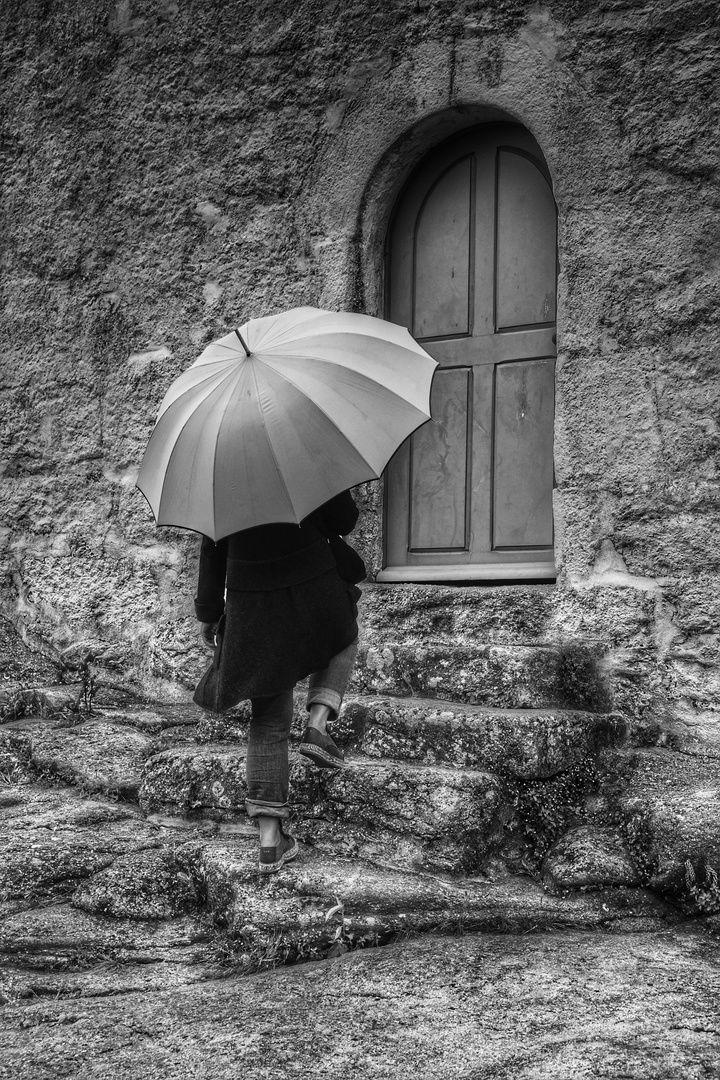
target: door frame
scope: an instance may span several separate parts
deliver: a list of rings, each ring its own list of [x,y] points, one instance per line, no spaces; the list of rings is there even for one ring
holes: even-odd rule
[[[553,560],[497,561],[480,566],[464,564],[388,566],[387,535],[389,485],[383,473],[382,523],[381,530],[382,566],[375,579],[380,582],[442,582],[475,584],[509,582],[547,582],[556,580],[555,545],[553,541]],[[391,211],[387,218],[382,253],[382,314],[387,318],[390,308],[390,276],[391,240],[397,217],[409,190],[432,156],[468,138],[475,131],[500,127],[514,127],[529,145],[529,150],[525,151],[519,147],[514,148],[520,153],[525,152],[540,168],[554,197],[552,177],[542,150],[529,130],[514,118],[502,115],[483,118],[460,125],[460,130],[424,148],[422,154],[417,156],[412,168],[396,192]]]

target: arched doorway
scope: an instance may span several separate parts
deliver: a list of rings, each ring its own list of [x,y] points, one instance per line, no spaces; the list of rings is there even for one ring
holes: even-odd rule
[[[548,171],[536,141],[518,124],[489,124],[474,128],[441,145],[421,164],[397,202],[388,237],[386,318],[406,326],[440,364],[433,385],[433,420],[409,439],[391,462],[386,476],[385,565],[379,581],[554,579],[552,506],[554,381],[557,256],[556,209]]]

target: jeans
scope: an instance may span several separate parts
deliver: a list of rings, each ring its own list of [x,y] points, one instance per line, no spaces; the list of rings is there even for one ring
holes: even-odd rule
[[[246,809],[249,817],[268,816],[286,819],[290,813],[288,802],[289,780],[288,744],[293,712],[293,690],[288,690],[276,696],[251,699],[252,715],[250,724],[246,762],[246,778],[247,790]],[[314,704],[326,704],[337,716],[355,659],[358,643],[357,638],[345,649],[333,657],[325,669],[310,675],[307,699],[307,710]]]

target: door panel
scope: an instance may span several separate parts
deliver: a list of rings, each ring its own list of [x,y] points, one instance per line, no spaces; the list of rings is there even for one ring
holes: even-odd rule
[[[418,217],[415,240],[414,272],[415,276],[412,333],[417,338],[442,337],[469,333],[469,293],[472,159],[468,157],[456,164],[439,179],[428,195]]]
[[[471,368],[452,368],[438,371],[432,387],[431,407],[434,423],[424,425],[410,445],[410,476],[409,551],[463,551],[467,549],[467,473],[470,447],[468,438],[472,408],[470,393]]]
[[[552,518],[552,454],[556,240],[555,204],[539,149],[527,132],[515,125],[487,125],[444,145],[421,167],[400,200],[389,241],[387,318],[408,327],[439,364],[432,389],[432,421],[410,437],[389,465],[386,478],[386,565],[379,580],[443,580],[554,577]]]
[[[546,323],[555,321],[556,245],[556,214],[551,189],[541,172],[528,156],[500,147],[497,158],[496,293],[496,329]]]
[[[495,549],[549,547],[553,541],[552,503],[552,424],[554,377],[554,361],[550,358],[498,364],[495,389],[495,415],[493,545]]]

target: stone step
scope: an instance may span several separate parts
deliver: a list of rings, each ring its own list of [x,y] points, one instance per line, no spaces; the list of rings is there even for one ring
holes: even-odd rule
[[[617,784],[606,788],[604,795],[605,802],[623,833],[629,850],[645,881],[654,889],[677,900],[688,912],[709,914],[720,913],[720,759],[710,756],[698,757],[661,747],[652,747],[617,754],[612,762]]]
[[[498,777],[485,771],[368,758],[351,752],[342,771],[319,770],[298,760],[292,769],[294,814],[300,828],[316,843],[335,853],[347,846],[362,852],[380,851],[385,859],[397,865],[459,873],[471,873],[479,870],[504,847],[506,827],[514,819],[510,792]]]
[[[206,978],[234,953],[246,971],[294,960],[332,956],[359,947],[385,944],[394,937],[440,930],[453,933],[471,931],[527,932],[545,929],[647,929],[666,925],[678,916],[647,890],[622,888],[565,897],[550,895],[534,882],[507,877],[454,881],[435,875],[403,872],[361,859],[333,857],[301,844],[299,856],[275,875],[261,876],[257,870],[257,838],[204,839],[196,835],[191,841],[117,858],[112,864],[89,873],[66,901],[40,905],[29,897],[12,908],[4,904],[0,921],[0,968],[17,970],[18,985],[28,994],[82,994],[82,981],[72,974],[89,968],[99,974],[103,994],[124,986],[150,990],[172,985],[176,977],[191,980]],[[177,915],[178,880],[175,874],[151,874],[150,860],[186,867],[187,912]],[[212,929],[212,921],[226,932],[220,937]]]
[[[545,854],[540,871],[546,887],[557,891],[596,887],[599,880],[646,885],[688,914],[720,917],[720,762],[717,757],[695,756],[664,747],[610,750],[603,760],[597,790],[586,799],[583,816],[558,835]]]
[[[551,584],[525,584],[454,586],[447,584],[385,584],[364,582],[359,617],[361,643],[377,648],[401,640],[416,647],[431,639],[449,647],[474,645],[521,646],[541,645],[558,647],[571,664],[574,656],[587,653],[600,662],[617,651],[617,640],[631,641],[643,639],[648,622],[652,622],[655,600],[652,594],[637,590],[630,596],[622,585],[608,585],[602,590],[566,590]],[[642,663],[642,647],[637,652],[626,644],[616,657],[624,668]]]
[[[163,966],[170,969],[179,964],[210,963],[214,958],[210,946],[213,936],[212,927],[200,922],[196,914],[170,919],[156,919],[139,915],[134,918],[108,918],[105,913],[88,912],[69,902],[56,902],[51,904],[15,911],[0,919],[0,955],[3,969],[10,959],[34,973],[31,992],[38,993],[38,984],[42,985],[41,972],[77,972],[89,968],[106,968],[109,993],[123,981],[121,970],[124,965]],[[129,877],[123,884],[132,887],[133,881]],[[204,977],[201,969],[197,977]]]
[[[145,762],[139,793],[139,803],[144,813],[174,816],[201,815],[211,820],[233,819],[244,812],[246,794],[245,775],[245,747],[238,745],[230,745],[226,743],[199,745],[193,743],[167,749],[151,757]]]
[[[159,748],[158,741],[124,723],[119,723],[105,716],[95,716],[85,720],[78,719],[69,724],[47,715],[26,717],[6,723],[0,732],[0,762],[4,753],[8,760],[24,761],[38,771],[77,786],[88,792],[99,792],[125,799],[137,799],[142,765],[145,759]]]
[[[544,779],[567,769],[580,759],[595,756],[607,747],[621,744],[627,736],[626,723],[620,715],[558,709],[494,709],[431,698],[406,698],[378,695],[347,698],[340,718],[333,727],[333,736],[340,745],[353,748],[372,758],[388,758],[459,767],[486,769],[524,779]]]
[[[507,790],[499,778],[485,771],[373,759],[350,752],[343,770],[317,770],[297,754],[291,756],[291,780],[293,812],[302,829],[332,845],[338,835],[355,844],[368,844],[368,834],[376,834],[398,860],[460,872],[477,869],[500,847],[512,811]],[[138,798],[145,813],[169,816],[193,815],[216,820],[242,820],[245,796],[245,747],[221,745],[183,746],[161,752],[146,762]]]
[[[551,645],[492,645],[435,640],[427,636],[417,642],[375,639],[373,643],[361,642],[350,686],[350,692],[375,695],[434,697],[498,708],[567,708],[602,712],[611,710],[611,698],[596,655],[592,649],[579,646],[568,649]]]
[[[162,846],[162,831],[142,818],[136,807],[125,803],[82,797],[77,790],[70,788],[57,789],[41,784],[22,783],[0,787],[0,849],[3,853],[0,869],[0,900],[10,904],[42,901],[70,895],[83,880],[108,867],[121,857],[154,851]]]
[[[363,582],[360,609],[361,636],[369,642],[390,636],[396,640],[421,641],[429,637],[460,643],[480,643],[529,645],[554,641],[553,620],[557,592],[553,584],[459,587],[415,583],[387,585]]]
[[[411,760],[390,760],[349,751],[344,770],[317,770],[296,753],[291,754],[291,794],[294,828],[302,838],[328,854],[356,854],[399,867],[464,874],[476,872],[499,861],[520,872],[539,873],[541,860],[553,842],[585,821],[587,800],[597,799],[598,771],[589,755],[574,761],[565,771],[541,779],[519,779],[506,772],[502,778],[492,771]],[[204,746],[184,745],[166,750],[145,762],[139,800],[144,811],[159,821],[178,819],[246,825],[245,812],[244,745],[210,744]],[[626,855],[621,840],[615,844],[615,855],[602,854],[608,843],[602,841],[595,875],[610,881]]]
[[[429,874],[404,872],[364,860],[333,857],[302,847],[298,858],[262,881],[257,872],[257,848],[250,840],[238,839],[232,842],[204,847],[199,856],[200,873],[206,885],[208,905],[217,921],[236,939],[239,948],[256,947],[260,941],[304,955],[323,954],[334,941],[346,946],[380,942],[389,935],[405,932],[426,932],[440,928],[457,930],[538,930],[544,928],[608,926],[619,922],[672,917],[672,912],[645,890],[625,888],[569,897],[549,896],[541,886],[526,879],[505,877],[495,880],[467,880],[456,882]]]
[[[627,729],[621,715],[562,709],[495,709],[436,698],[407,698],[384,695],[350,695],[332,732],[338,744],[367,756],[494,771],[524,779],[542,779],[556,774],[580,759],[600,753],[604,748],[622,743]],[[91,791],[137,799],[144,761],[166,748],[229,744],[223,751],[232,755],[232,746],[246,741],[250,710],[248,701],[226,715],[207,715],[192,704],[164,710],[103,709],[87,719],[74,718],[72,723],[46,716],[28,716],[5,723],[0,730],[0,767],[10,773],[20,760],[40,771]],[[299,740],[306,720],[303,690],[296,693],[292,738]],[[192,809],[190,795],[186,810]]]
[[[488,874],[462,877],[404,869],[393,862],[389,824],[399,825],[394,843],[430,844],[442,836],[443,823],[478,810],[478,800],[492,796],[483,812],[491,817],[499,795],[495,779],[483,773],[403,763],[369,762],[337,774],[305,773],[307,785],[322,780],[326,808],[343,806],[339,836],[348,832],[349,806],[376,844],[372,858],[355,856],[322,838],[323,819],[299,814],[297,833],[307,826],[308,836],[297,859],[275,875],[260,876],[257,865],[257,832],[229,837],[207,832],[205,822],[184,833],[143,820],[134,806],[36,782],[5,785],[0,802],[0,832],[5,855],[0,872],[0,950],[8,961],[41,971],[74,965],[200,963],[206,972],[213,956],[203,912],[228,929],[233,949],[248,957],[250,968],[292,959],[332,955],[362,945],[382,944],[397,934],[434,930],[527,930],[544,928],[655,924],[674,913],[649,892],[638,888],[614,888],[612,875],[591,880],[590,887],[607,886],[598,894],[550,895],[528,878],[511,878],[491,862]],[[428,805],[419,825],[401,819],[403,792],[393,790],[394,768],[409,776]],[[213,746],[197,748],[212,761],[222,752]],[[242,755],[233,747],[225,764],[242,762]],[[164,984],[159,968],[147,985]]]
[[[429,699],[360,699],[349,702],[343,735],[357,744],[348,750],[349,767],[340,773],[316,770],[295,754],[292,769],[292,801],[298,829],[321,849],[335,854],[349,851],[404,867],[469,873],[500,857],[515,869],[536,873],[547,847],[564,832],[582,823],[583,803],[594,781],[589,765],[601,747],[623,733],[619,718],[557,710],[525,711],[490,710]],[[139,799],[144,812],[155,820],[217,821],[228,827],[244,828],[246,715],[210,718],[191,708],[167,718],[153,713],[115,710],[69,726],[30,716],[6,725],[0,733],[0,754],[6,774],[20,767],[62,779],[88,792]],[[295,742],[302,731],[304,712],[300,696],[296,703]],[[221,742],[205,741],[216,730],[227,737]]]

